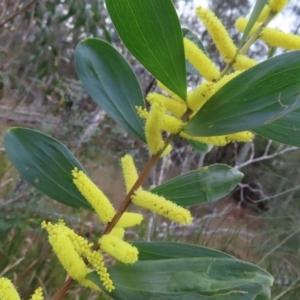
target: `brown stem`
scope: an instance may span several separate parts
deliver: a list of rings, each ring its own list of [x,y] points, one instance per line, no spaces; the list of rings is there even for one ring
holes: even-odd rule
[[[25,11],[33,4],[39,0],[34,0],[30,2],[21,9],[18,11],[14,13],[10,16],[4,21],[1,24],[0,22],[0,27],[2,27],[7,23],[17,16],[18,15]]]
[[[108,234],[114,227],[122,215],[131,203],[131,197],[138,188],[140,187],[147,177],[152,168],[156,163],[160,157],[162,153],[172,140],[174,137],[174,135],[170,134],[165,141],[165,147],[156,154],[152,156],[144,168],[136,182],[132,188],[126,196],[116,213],[111,222],[108,223],[102,234]],[[61,288],[57,291],[52,300],[58,300],[62,299],[65,294],[74,280],[72,278],[68,278],[68,279]],[[95,245],[93,249],[95,251],[99,250],[99,245]]]
[[[152,168],[156,163],[160,157],[160,156],[165,149],[174,137],[175,136],[171,135],[166,139],[165,143],[165,147],[160,151],[157,154],[153,155],[144,168],[136,182],[132,188],[126,196],[124,200],[113,218],[111,222],[108,223],[103,233],[104,234],[108,234],[114,227],[122,215],[131,203],[131,198],[135,191],[140,187],[147,177],[150,172]]]
[[[73,279],[69,277],[62,287],[56,292],[52,299],[53,300],[58,300],[62,299],[67,291],[70,287],[73,282]]]

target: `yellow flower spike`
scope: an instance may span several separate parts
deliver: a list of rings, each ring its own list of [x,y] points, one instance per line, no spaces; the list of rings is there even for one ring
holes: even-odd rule
[[[147,142],[149,149],[152,154],[156,154],[159,151],[164,147],[164,141],[161,134],[161,127],[162,121],[166,112],[166,109],[164,105],[159,101],[155,102],[154,102],[149,113],[145,126],[145,133]]]
[[[256,60],[250,58],[245,55],[237,55],[236,60],[236,61],[233,66],[235,70],[242,71],[246,70],[254,66],[258,63]]]
[[[52,246],[53,250],[57,256],[59,260],[67,272],[70,276],[72,278],[77,281],[81,282],[85,277],[91,270],[86,266],[83,260],[80,256],[75,249],[73,244],[71,240],[68,236],[66,230],[59,224],[54,225],[50,223],[42,222],[42,228],[47,230],[49,235],[49,241]]]
[[[8,279],[3,277],[1,278],[0,279],[0,299],[3,300],[21,300],[18,293],[15,288],[11,281]]]
[[[224,146],[230,142],[227,140],[225,135],[212,137],[203,137],[191,136],[181,131],[180,136],[189,140],[192,140],[200,142],[211,145],[220,146]]]
[[[128,155],[125,155],[125,156],[121,158],[121,165],[123,173],[126,189],[126,193],[130,193],[129,192],[137,180],[138,179],[138,175],[132,156]]]
[[[256,22],[258,22],[259,23],[264,21],[270,12],[270,9],[268,5],[264,5],[266,6],[264,7]]]
[[[186,104],[182,101],[180,102],[170,98],[157,93],[149,93],[147,96],[147,100],[152,104],[156,101],[161,101],[165,106],[167,110],[168,111],[172,113],[176,118],[181,118],[183,114],[184,114],[187,108]]]
[[[245,18],[241,17],[237,19],[235,23],[235,27],[241,32],[244,32],[248,23],[248,20]],[[250,36],[258,29],[260,25],[259,23],[255,23],[252,28],[249,34]]]
[[[127,227],[131,227],[137,225],[139,225],[143,220],[143,215],[142,215],[138,213],[128,212],[124,212],[119,220],[116,225],[116,227],[127,228]]]
[[[157,84],[160,89],[168,94],[170,97],[176,101],[185,105],[185,101],[169,89],[161,83],[162,82],[157,81]]]
[[[120,227],[114,227],[111,232],[111,234],[121,239],[123,239],[125,234],[125,229]]]
[[[207,81],[214,81],[218,79],[220,75],[220,71],[217,67],[204,52],[197,47],[193,42],[186,38],[184,38],[184,42],[185,56],[186,58],[195,68]]]
[[[300,49],[300,36],[289,33],[285,33],[280,31],[280,30],[269,28],[265,28],[261,33],[259,38],[271,46],[283,48],[287,50],[296,50]],[[239,18],[236,22],[236,27],[241,33],[245,30],[248,20],[244,18]],[[257,22],[254,27],[254,29],[252,29],[251,33],[253,32],[258,28],[259,24]]]
[[[132,197],[132,202],[138,206],[146,208],[175,222],[182,224],[188,224],[192,223],[193,219],[191,215],[190,211],[162,197],[147,191],[141,190],[143,189],[138,189]]]
[[[170,116],[165,114],[163,117],[161,127],[162,130],[169,132],[173,134],[177,134],[181,129],[183,125],[183,123],[180,119],[174,118],[176,117]]]
[[[57,224],[46,223],[44,220],[42,223],[42,227],[48,231],[50,244],[52,245],[53,249],[61,263],[72,278],[80,283],[81,285],[100,291],[99,287],[89,280],[85,278],[87,274],[93,271],[87,267],[81,257],[85,257],[96,270],[100,277],[100,279],[103,283],[104,287],[110,292],[114,289],[112,282],[106,269],[103,262],[103,258],[102,254],[92,250],[93,244],[88,242],[82,237],[78,235],[71,229],[66,226],[61,219]]]
[[[116,258],[118,260],[126,264],[131,264],[135,263],[138,259],[138,252],[137,248],[124,241],[117,237],[111,234],[104,234],[99,240],[100,248],[105,252]]]
[[[85,278],[83,279],[79,282],[80,284],[81,285],[85,287],[89,288],[93,290],[99,291],[101,292],[102,290],[95,284],[91,281]],[[101,278],[100,276],[100,279],[102,282]],[[93,271],[91,270],[90,270],[91,272]]]
[[[99,276],[102,283],[106,290],[109,292],[113,291],[115,288],[109,274],[107,269],[104,265],[104,261],[102,253],[99,251],[88,251],[84,254],[90,264],[94,267],[96,271]],[[87,279],[84,279],[81,283],[82,285],[95,289],[100,290],[95,284]]]
[[[147,119],[148,115],[148,112],[146,108],[142,108],[141,106],[135,106],[135,108],[139,117],[143,119]]]
[[[254,134],[252,132],[248,131],[242,131],[244,132],[240,132],[227,135],[227,139],[233,142],[249,142],[253,140],[254,136]]]
[[[188,94],[188,98],[187,101],[188,106],[191,110],[196,111],[200,109],[209,99],[213,94],[214,92],[214,83],[206,81],[201,84],[192,92]]]
[[[228,32],[220,20],[210,9],[205,9],[199,6],[196,11],[198,16],[202,21],[209,33],[216,46],[219,51],[225,62],[230,62],[234,57],[237,51],[237,49],[230,36]]]
[[[42,300],[44,299],[43,294],[42,288],[40,287],[36,289],[34,293],[31,297],[30,300]],[[1,296],[0,298],[1,300]]]
[[[93,246],[93,243],[90,243],[82,237],[78,235],[71,229],[66,227],[65,231],[72,242],[73,245],[75,249],[80,256],[82,256],[88,251],[90,251]]]
[[[160,158],[161,158],[169,154],[172,150],[172,146],[169,144],[165,149],[160,156]]]
[[[269,5],[270,10],[275,12],[279,12],[283,10],[289,1],[290,0],[270,0],[268,5]]]
[[[237,76],[243,72],[239,71],[236,71],[234,72],[229,74],[224,76],[225,77],[223,77],[215,84],[214,89],[214,93],[215,93],[220,89],[226,84],[230,81]]]
[[[260,40],[261,39],[270,46],[283,48],[287,50],[296,50],[300,49],[300,36],[289,33],[285,33],[278,30],[277,29],[265,28],[262,32],[260,36]]]
[[[80,192],[92,206],[94,208],[100,219],[103,223],[107,223],[111,221],[115,213],[115,209],[114,208],[108,199],[103,193],[88,177],[83,171],[79,170],[75,167],[72,171],[73,181],[76,186]]]

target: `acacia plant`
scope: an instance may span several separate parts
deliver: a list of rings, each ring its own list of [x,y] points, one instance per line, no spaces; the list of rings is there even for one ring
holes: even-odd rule
[[[204,144],[221,146],[231,142],[247,142],[252,140],[255,133],[282,143],[300,146],[300,126],[300,51],[287,52],[259,63],[246,55],[247,50],[259,38],[271,48],[278,47],[289,50],[300,50],[300,37],[266,28],[269,23],[287,4],[288,0],[257,1],[249,19],[238,19],[236,25],[243,34],[240,45],[236,46],[223,25],[211,10],[199,7],[196,13],[205,26],[226,64],[222,71],[212,62],[200,41],[190,30],[182,29],[171,0],[106,0],[106,6],[115,27],[125,45],[136,58],[157,80],[162,93],[151,93],[146,96],[150,109],[145,104],[143,95],[135,74],[124,58],[110,43],[94,38],[88,38],[79,43],[75,52],[75,61],[78,75],[90,96],[124,129],[147,145],[151,156],[141,172],[137,171],[133,157],[127,154],[121,159],[126,191],[126,197],[117,209],[92,181],[82,166],[67,148],[54,138],[34,130],[23,128],[12,128],[5,135],[5,146],[8,156],[23,178],[44,194],[68,206],[95,211],[105,228],[99,240],[91,242],[78,235],[61,220],[54,224],[45,220],[41,225],[48,233],[53,250],[70,277],[52,299],[62,299],[74,279],[84,286],[107,294],[114,299],[177,299],[262,300],[270,299],[270,290],[273,280],[271,275],[257,266],[212,249],[188,244],[171,242],[126,242],[124,238],[126,228],[140,225],[144,215],[126,211],[131,203],[154,212],[182,225],[193,224],[193,218],[188,207],[210,201],[215,201],[230,193],[242,178],[242,174],[229,166],[220,164],[213,165],[180,175],[147,191],[142,185],[150,171],[160,158],[172,151],[172,140],[176,135],[193,142],[192,146]],[[0,300],[20,299],[8,278],[1,278],[0,283]],[[199,86],[194,91],[188,91],[186,66],[195,68],[201,78]],[[104,265],[103,252],[115,257],[116,263],[108,267]],[[40,287],[31,299],[43,299]]]

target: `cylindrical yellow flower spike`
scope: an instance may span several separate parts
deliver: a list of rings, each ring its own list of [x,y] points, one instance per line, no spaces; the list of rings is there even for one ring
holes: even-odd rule
[[[115,236],[121,239],[123,239],[125,235],[125,229],[120,227],[114,227],[110,233]]]
[[[148,115],[148,113],[147,109],[142,107],[143,106],[135,106],[136,111],[140,118],[145,119],[147,119]]]
[[[225,135],[212,137],[205,137],[191,136],[181,131],[180,136],[189,140],[192,140],[207,144],[217,146],[224,146],[230,142],[227,140]]]
[[[149,93],[147,96],[147,100],[152,104],[156,101],[161,101],[165,106],[167,110],[168,111],[172,113],[176,118],[181,118],[184,113],[185,113],[186,109],[187,108],[185,103],[182,101],[180,102],[170,98],[157,93]]]
[[[237,19],[235,23],[236,28],[241,32],[244,32],[246,27],[248,23],[248,20],[245,18],[241,17]],[[249,31],[249,35],[251,35],[258,29],[260,25],[259,23],[255,23],[252,28],[250,32]]]
[[[270,0],[268,5],[269,5],[270,10],[274,11],[275,12],[279,12],[283,10],[289,1],[290,0]]]
[[[265,5],[265,6],[262,11],[258,18],[257,18],[256,22],[258,22],[259,23],[264,21],[270,12],[270,9],[268,5]]]
[[[121,158],[121,163],[124,179],[125,180],[126,192],[129,193],[129,192],[137,180],[138,179],[138,175],[132,156],[128,155],[125,155],[125,156]]]
[[[37,289],[36,289],[34,293],[30,299],[31,300],[42,300],[44,299],[43,294],[42,288],[40,287]]]
[[[93,243],[90,243],[82,237],[78,235],[71,229],[65,226],[65,227],[61,229],[64,230],[70,239],[72,243],[74,248],[80,256],[84,256],[87,251],[91,251],[92,247],[93,247]]]
[[[246,70],[254,66],[258,63],[256,60],[250,58],[245,55],[240,55],[240,54],[236,56],[236,61],[233,66],[235,70],[242,71]]]
[[[254,134],[252,132],[248,131],[242,131],[244,132],[240,132],[227,135],[227,139],[230,141],[235,142],[249,142],[253,140],[254,136]]]
[[[103,261],[103,257],[100,252],[92,250],[93,244],[88,242],[82,237],[78,235],[71,229],[66,226],[61,219],[57,224],[42,222],[42,227],[48,231],[49,235],[49,241],[53,248],[53,249],[61,263],[72,278],[80,283],[81,285],[100,291],[98,286],[89,280],[85,278],[87,274],[93,271],[86,266],[82,258],[85,257],[89,263],[93,266],[99,275],[102,282],[107,291],[111,292],[114,288],[113,284],[105,267]]]
[[[184,46],[186,59],[190,62],[192,66],[194,66],[197,71],[208,81],[214,81],[218,79],[220,75],[220,71],[217,67],[203,51],[198,48],[193,42],[186,38],[184,38]]]
[[[237,51],[237,49],[229,34],[226,29],[222,23],[210,9],[206,9],[199,6],[196,11],[198,16],[202,21],[209,33],[216,46],[219,51],[225,62],[230,62],[234,57]]]
[[[137,248],[124,241],[117,237],[111,234],[107,234],[102,236],[99,240],[100,248],[105,252],[111,255],[117,259],[118,260],[126,264],[131,264],[135,263],[138,259],[138,252]]]
[[[116,225],[116,227],[126,228],[128,227],[132,227],[141,223],[143,219],[143,215],[142,215],[138,213],[128,212],[124,212],[119,220]]]
[[[300,49],[300,37],[297,35],[293,35],[295,34],[281,32],[280,30],[269,28],[265,28],[261,33],[259,38],[269,45],[274,47],[278,47],[283,48],[287,50],[296,50]],[[245,30],[248,20],[244,18],[239,18],[236,22],[236,26],[238,30],[242,32]],[[251,32],[258,28],[259,24],[257,22]]]
[[[80,256],[75,249],[73,244],[66,231],[63,226],[59,224],[53,225],[50,223],[43,222],[41,227],[48,231],[49,237],[49,241],[52,246],[53,250],[57,256],[59,260],[67,272],[70,276],[72,278],[77,281],[81,282],[85,277],[91,270],[86,266],[83,260]]]
[[[147,142],[149,149],[152,154],[156,154],[159,151],[164,147],[164,141],[161,134],[161,127],[162,121],[166,112],[166,109],[164,105],[159,101],[158,101],[152,104],[145,126],[145,133]]]
[[[160,156],[160,158],[161,158],[169,154],[172,150],[172,146],[169,144],[165,149]]]
[[[108,199],[103,193],[88,177],[83,171],[79,170],[75,167],[72,171],[73,181],[76,186],[80,192],[85,198],[92,206],[94,208],[100,219],[104,224],[110,222],[115,214],[115,210],[114,208]]]
[[[260,40],[261,39],[270,46],[283,48],[287,50],[299,50],[300,48],[300,36],[289,33],[285,33],[278,30],[277,29],[265,28],[262,32],[260,36]]]
[[[192,92],[188,94],[188,97],[187,102],[188,106],[191,110],[196,111],[200,109],[210,98],[213,95],[214,91],[214,83],[205,81],[201,84]]]
[[[160,89],[165,92],[173,99],[180,103],[185,104],[185,101],[182,99],[177,95],[161,83],[162,82],[157,81],[157,84]]]
[[[115,288],[109,274],[107,269],[104,265],[104,261],[103,256],[100,251],[86,251],[85,256],[88,261],[95,269],[100,278],[101,281],[106,290],[109,292],[113,291]],[[83,279],[85,280],[81,282],[82,285],[95,289],[95,284],[87,279]],[[97,289],[99,290],[98,286]]]
[[[193,219],[191,215],[190,211],[162,197],[147,191],[141,190],[143,189],[138,189],[132,197],[132,202],[138,206],[143,207],[150,210],[155,212],[175,222],[182,224],[188,224],[192,223]]]
[[[169,132],[173,134],[177,134],[181,129],[183,125],[183,123],[181,120],[169,115],[165,114],[163,117],[161,127],[162,130]]]
[[[15,288],[11,281],[8,279],[3,277],[1,278],[0,279],[0,299],[3,300],[21,300],[18,293]]]
[[[215,84],[214,89],[214,93],[215,93],[220,89],[226,84],[234,78],[240,74],[241,74],[241,71],[236,71],[234,72],[229,74],[224,76],[225,77],[223,77]]]

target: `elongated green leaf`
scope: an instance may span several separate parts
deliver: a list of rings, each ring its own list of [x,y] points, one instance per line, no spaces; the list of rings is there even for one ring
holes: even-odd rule
[[[167,87],[182,98],[186,98],[187,85],[186,80],[185,60],[182,34],[179,20],[171,0],[153,0],[149,1],[141,0],[105,0],[107,8],[114,25],[125,45],[129,50],[145,67],[155,77]]]
[[[278,120],[270,124],[260,127],[253,131],[263,136],[273,140],[286,144],[295,146],[300,147],[300,109],[289,113]]]
[[[193,119],[184,126],[184,132],[190,135],[197,136],[214,136],[255,129],[267,124],[272,123],[290,112],[300,108],[300,51],[294,51],[271,58],[244,72],[229,82],[212,97],[197,113]]]
[[[183,28],[182,30],[183,36],[194,42],[198,47],[200,49],[208,56],[208,54],[206,50],[199,37],[194,32],[187,28]],[[188,73],[199,76],[200,75],[198,71],[192,66],[188,60],[186,60],[186,69]]]
[[[254,300],[259,295],[259,300],[265,300],[270,299],[270,295],[269,286],[272,285],[273,279],[271,275],[253,264],[230,258],[189,258],[143,261],[139,261],[132,265],[119,265],[109,268],[109,272],[116,288],[110,295],[115,300],[167,299],[186,299],[247,300]],[[86,276],[103,289],[98,275],[95,272]]]
[[[249,18],[249,20],[246,27],[241,40],[239,47],[239,49],[242,47],[250,32],[258,18],[262,11],[264,7],[267,3],[269,1],[265,0],[257,0],[252,12]]]
[[[86,201],[73,183],[71,172],[75,167],[85,172],[82,166],[73,155],[65,146],[55,139],[49,136],[37,131],[25,128],[18,128],[16,127],[9,130],[5,135],[4,144],[7,154],[11,161],[22,177],[24,179],[38,190],[48,196],[66,205],[76,208],[80,208],[91,209],[91,206]]]
[[[229,194],[243,178],[243,174],[227,165],[221,164],[217,164],[201,168],[197,170],[180,175],[150,190],[154,193],[164,197],[179,205],[186,206],[196,205],[201,203],[215,201]]]
[[[195,246],[195,245],[173,242],[133,242],[133,245],[138,248],[139,254],[139,261],[148,260],[155,260],[166,259],[181,258],[204,257],[208,257],[213,258],[211,257],[222,258],[230,258],[234,259],[235,258],[223,252],[200,246]]]
[[[78,44],[75,53],[75,62],[78,75],[86,90],[98,105],[102,107],[110,117],[114,119],[119,124],[130,133],[134,135],[141,140],[145,142],[144,129],[144,121],[137,115],[135,106],[140,106],[145,107],[142,91],[136,76],[130,66],[122,56],[116,49],[106,42],[98,39],[88,38]]]

